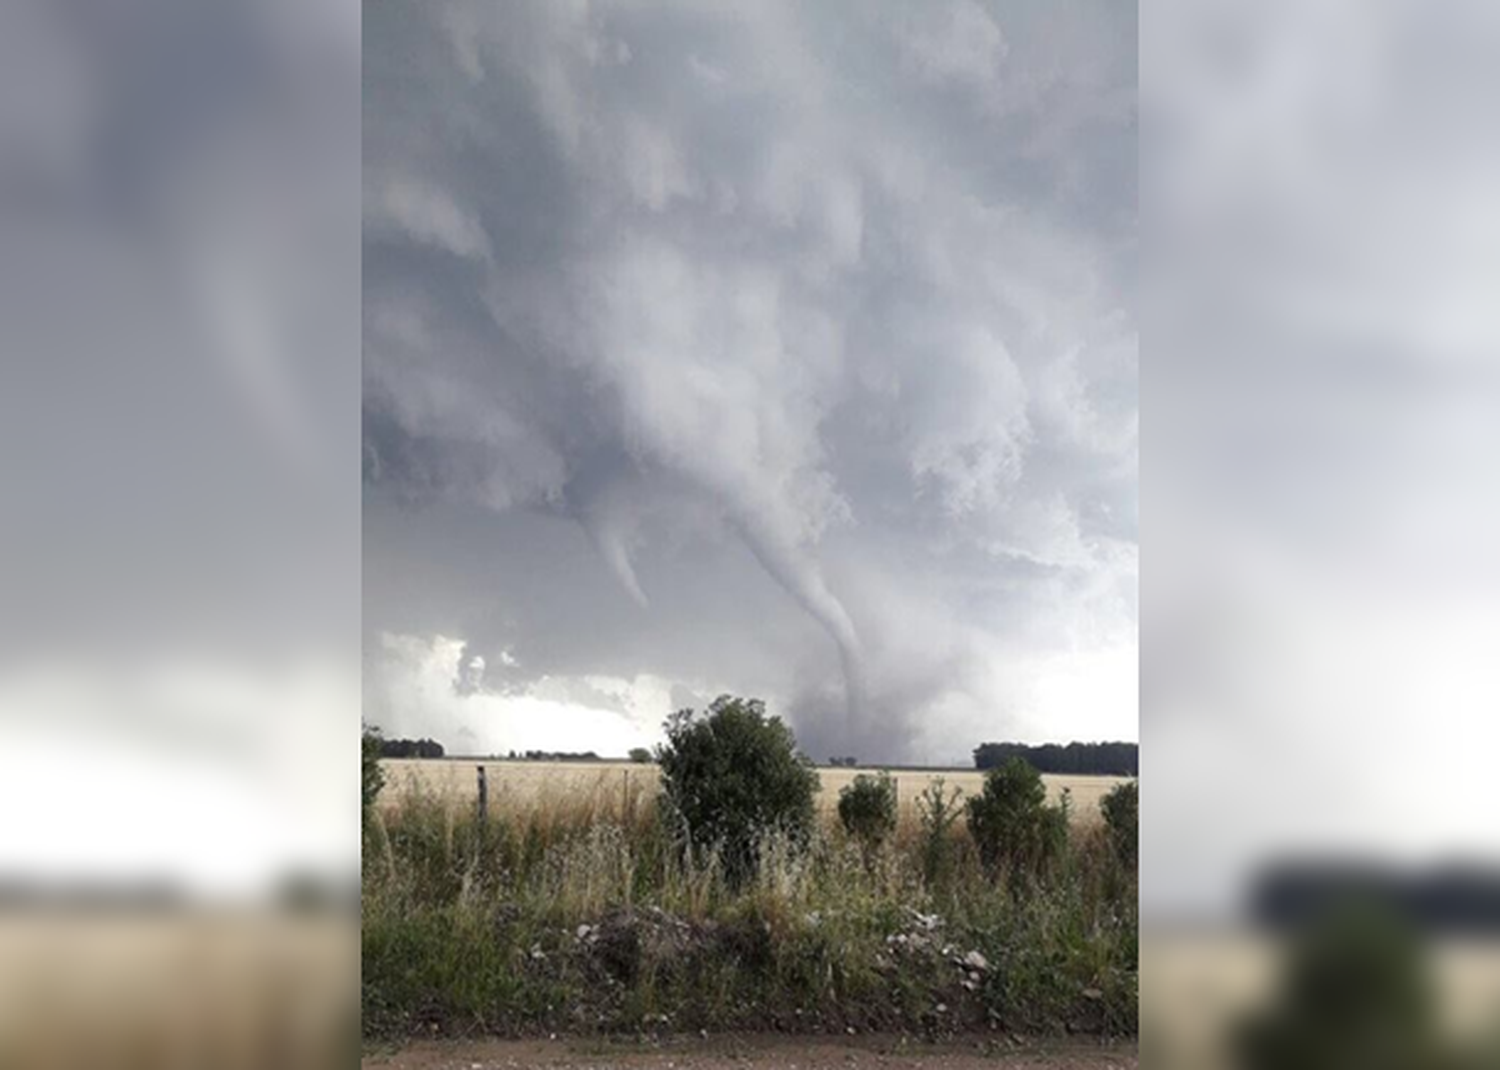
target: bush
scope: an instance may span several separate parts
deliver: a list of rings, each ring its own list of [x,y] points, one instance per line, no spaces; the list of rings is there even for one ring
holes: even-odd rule
[[[642,747],[631,748],[628,754],[629,760],[634,763],[641,764],[645,764],[650,763],[653,759],[652,753],[649,749]]]
[[[1240,1063],[1247,1070],[1335,1070],[1373,1067],[1382,1070],[1427,1070],[1458,1065],[1453,1053],[1442,1050],[1433,994],[1418,937],[1392,915],[1372,905],[1351,901],[1332,910],[1299,937],[1283,974],[1275,1003],[1239,1024],[1235,1037]]]
[[[957,802],[961,794],[958,787],[946,792],[944,778],[936,777],[918,797],[917,806],[922,831],[921,846],[922,877],[929,888],[936,888],[946,883],[954,867],[955,857],[952,829],[962,811]]]
[[[1002,766],[988,772],[982,793],[968,801],[968,825],[981,859],[992,873],[1004,872],[1012,877],[1024,880],[1044,876],[1063,854],[1067,846],[1068,814],[1067,805],[1049,806],[1040,773],[1022,758],[1011,758]]]
[[[1108,836],[1116,858],[1127,869],[1136,870],[1138,860],[1138,782],[1134,780],[1117,785],[1100,800],[1100,807],[1108,832]]]
[[[385,782],[384,773],[380,766],[383,742],[379,729],[362,725],[362,815],[366,817],[383,787]]]
[[[895,783],[887,773],[882,772],[877,776],[860,774],[841,791],[838,803],[838,816],[845,830],[868,848],[878,848],[895,829],[897,824],[897,792]]]
[[[715,700],[701,719],[690,709],[674,714],[666,724],[667,742],[657,755],[662,770],[664,812],[681,821],[693,849],[718,851],[727,876],[737,884],[753,874],[759,843],[772,831],[787,835],[794,843],[804,842],[814,822],[814,796],[819,787],[818,776],[808,760],[797,752],[793,733],[779,718],[766,716],[763,702],[724,695]]]

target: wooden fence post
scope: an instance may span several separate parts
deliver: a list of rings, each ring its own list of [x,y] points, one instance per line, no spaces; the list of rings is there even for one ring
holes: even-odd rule
[[[481,824],[485,821],[487,814],[487,790],[486,771],[484,765],[477,765],[477,787],[478,791],[477,806],[478,817]]]

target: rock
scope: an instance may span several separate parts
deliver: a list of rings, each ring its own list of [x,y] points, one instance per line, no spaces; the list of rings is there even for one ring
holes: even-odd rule
[[[983,971],[989,968],[988,962],[985,956],[977,950],[972,950],[964,956],[962,961],[965,966],[973,970]]]
[[[908,907],[906,911],[918,928],[930,931],[942,926],[942,919],[936,914],[927,915]]]

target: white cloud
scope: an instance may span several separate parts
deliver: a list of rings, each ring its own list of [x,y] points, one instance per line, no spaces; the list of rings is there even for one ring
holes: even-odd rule
[[[384,225],[398,228],[417,241],[431,244],[460,256],[484,258],[490,255],[489,241],[475,217],[461,208],[449,194],[433,184],[405,177],[393,177],[379,184],[372,198],[367,197],[364,208],[366,226],[372,228]]]
[[[916,70],[925,78],[936,81],[952,80],[979,91],[990,89],[996,82],[1000,65],[1010,50],[1001,29],[983,6],[973,0],[954,0],[944,4],[924,7],[912,20],[911,33],[905,42],[908,58]]]
[[[661,739],[661,725],[672,711],[672,684],[646,673],[630,678],[596,675],[569,677],[543,676],[518,689],[458,688],[466,643],[446,636],[379,635],[374,680],[381,690],[379,726],[387,737],[436,739],[456,754],[461,746],[471,747],[481,755],[533,750],[578,752],[593,751],[605,757],[622,757],[633,747],[650,746]]]
[[[293,871],[349,881],[358,866],[357,774],[351,764],[330,759],[349,752],[358,717],[357,677],[351,667],[317,662],[287,669],[185,656],[109,665],[58,660],[7,670],[0,677],[0,709],[6,710],[6,746],[0,758],[0,806],[11,814],[34,813],[37,819],[8,821],[0,832],[0,873],[38,881],[126,886],[134,882],[166,880],[196,895],[241,898],[272,892]]]

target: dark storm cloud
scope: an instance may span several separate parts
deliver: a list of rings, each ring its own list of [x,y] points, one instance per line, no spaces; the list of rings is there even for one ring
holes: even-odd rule
[[[959,1],[916,18],[901,4],[832,11],[795,5],[569,4],[378,6],[365,17],[365,423],[367,628],[373,633],[458,635],[485,655],[513,646],[521,674],[647,674],[766,693],[786,706],[814,750],[860,737],[889,756],[967,749],[946,733],[1134,734],[1134,695],[1094,693],[1088,710],[1063,711],[1039,691],[1088,670],[1052,661],[1133,647],[1135,542],[1134,15],[1113,4],[1014,10]]]

